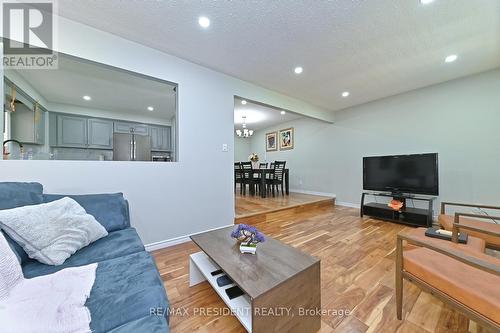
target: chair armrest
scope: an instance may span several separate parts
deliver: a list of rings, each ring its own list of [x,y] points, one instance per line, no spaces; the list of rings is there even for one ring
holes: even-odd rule
[[[468,265],[495,275],[500,277],[500,265],[496,265],[492,263],[482,259],[475,256],[468,255],[466,252],[457,250],[449,247],[432,244],[426,242],[419,239],[414,236],[401,233],[397,234],[397,247],[398,255],[402,255],[402,241],[405,241],[409,243],[420,247],[424,247],[454,259]]]
[[[500,237],[500,231],[498,232],[490,230],[486,230],[480,227],[460,224],[460,216],[468,217],[488,219],[496,220],[500,220],[500,217],[466,213],[455,213],[455,217],[452,230],[452,241],[457,242],[458,240],[458,235],[459,229],[463,229],[473,231],[492,236]]]
[[[475,204],[455,203],[453,202],[441,202],[441,214],[445,214],[445,207],[446,205],[451,206],[458,206],[465,207],[480,208],[487,209],[500,210],[500,207],[498,206],[485,205]]]

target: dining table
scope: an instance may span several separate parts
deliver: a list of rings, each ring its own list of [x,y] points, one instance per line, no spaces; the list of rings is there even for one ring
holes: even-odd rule
[[[251,169],[255,176],[256,174],[260,175],[258,176],[260,179],[261,185],[260,189],[265,189],[266,174],[267,175],[271,175],[275,172],[273,168],[254,168],[256,169]],[[284,186],[286,195],[289,195],[289,169],[285,167],[283,176],[284,178]],[[262,198],[265,198],[267,194],[267,190],[260,190],[260,194]]]

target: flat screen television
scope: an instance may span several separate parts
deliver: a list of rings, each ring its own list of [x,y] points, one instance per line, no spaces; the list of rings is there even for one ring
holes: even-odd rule
[[[405,193],[429,195],[439,195],[438,166],[438,153],[428,153],[424,154],[401,155],[385,156],[363,157],[363,188],[366,190],[383,191],[387,191],[395,193]]]

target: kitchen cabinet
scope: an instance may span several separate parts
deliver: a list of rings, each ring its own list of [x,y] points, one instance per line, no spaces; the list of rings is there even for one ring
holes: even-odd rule
[[[168,126],[150,126],[150,131],[152,143],[152,151],[171,151],[171,128]]]
[[[10,113],[11,121],[11,133],[10,137],[24,144],[30,144],[43,145],[45,142],[45,118],[46,112],[42,110],[34,111],[23,103],[16,103],[16,111]]]
[[[95,118],[84,116],[50,112],[49,115],[49,136],[50,146],[54,147],[73,148],[83,148],[113,150],[113,133],[120,133],[128,134],[133,133],[136,135],[147,136],[151,136],[151,150],[157,152],[170,152],[172,148],[171,145],[171,126],[148,125],[130,122],[118,121],[107,119]]]
[[[45,144],[45,137],[46,117],[47,113],[48,112],[39,110],[34,115],[34,144],[43,145]]]
[[[98,119],[94,119],[90,118],[92,119],[88,119],[88,148],[105,149],[113,149],[113,122],[108,120]]]
[[[113,149],[113,121],[109,120],[62,114],[49,113],[49,120],[50,145],[55,147],[76,148],[111,149]]]
[[[149,135],[149,128],[147,125],[135,123],[123,122],[115,121],[114,124],[114,132],[117,133],[123,133],[128,134],[132,133],[138,135]]]
[[[88,137],[87,124],[88,126],[87,118],[85,117],[65,115],[57,115],[57,147],[87,148]]]

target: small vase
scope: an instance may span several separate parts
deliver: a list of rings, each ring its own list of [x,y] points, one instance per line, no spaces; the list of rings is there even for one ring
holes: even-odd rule
[[[255,254],[257,249],[257,244],[241,243],[239,247],[240,251],[242,254],[246,253],[251,254]]]
[[[253,169],[259,169],[259,162],[258,161],[256,162],[252,162],[252,165]]]

